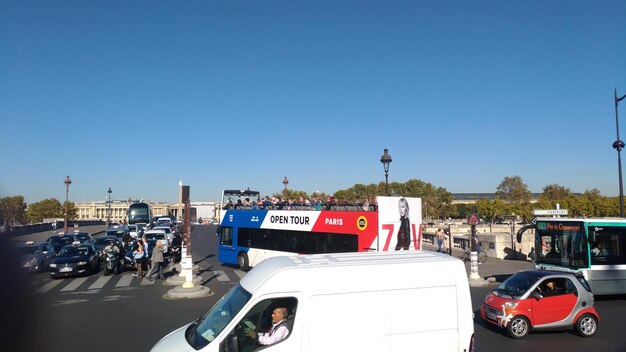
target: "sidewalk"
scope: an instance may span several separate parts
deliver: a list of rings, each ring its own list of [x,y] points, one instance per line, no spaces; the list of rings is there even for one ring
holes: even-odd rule
[[[484,282],[480,282],[477,286],[484,286],[496,283],[500,283],[519,271],[533,268],[532,262],[520,260],[505,260],[496,258],[488,257],[484,263],[478,265],[478,273]],[[423,250],[437,251],[437,246],[423,241],[422,246]],[[453,248],[453,256],[460,257],[464,250]],[[470,274],[470,263],[469,261],[465,263],[468,278]]]

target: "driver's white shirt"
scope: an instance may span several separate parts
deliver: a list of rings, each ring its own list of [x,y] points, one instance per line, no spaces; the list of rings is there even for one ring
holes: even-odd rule
[[[259,336],[258,340],[260,344],[265,345],[269,345],[277,342],[285,338],[289,333],[288,329],[285,325],[279,326],[277,329],[276,326],[286,321],[286,319],[284,319],[279,322],[273,325],[269,332],[264,333]]]

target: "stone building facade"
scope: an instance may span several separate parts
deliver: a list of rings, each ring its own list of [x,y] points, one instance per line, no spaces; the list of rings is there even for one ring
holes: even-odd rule
[[[109,206],[108,201],[92,201],[88,202],[77,202],[75,203],[77,210],[77,220],[97,220],[106,221],[108,216]],[[118,222],[127,221],[127,214],[129,206],[135,201],[123,200],[111,200],[110,208],[111,222]],[[170,205],[166,202],[144,201],[151,206],[153,215],[165,215],[170,214]]]

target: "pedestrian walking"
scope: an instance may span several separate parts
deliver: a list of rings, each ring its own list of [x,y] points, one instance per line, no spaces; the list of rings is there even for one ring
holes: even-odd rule
[[[438,248],[437,252],[441,252],[444,240],[444,236],[445,236],[444,232],[442,228],[438,228],[438,229],[436,232],[436,237]]]
[[[151,259],[152,263],[152,267],[148,273],[147,278],[152,281],[154,280],[152,277],[155,273],[158,274],[158,279],[164,279],[163,270],[163,264],[164,260],[163,256],[164,250],[161,241],[157,241],[156,245],[153,249]]]
[[[137,240],[136,245],[137,243],[137,248],[133,253],[133,257],[135,261],[135,267],[137,271],[137,272],[133,274],[133,276],[138,277],[142,277],[143,275],[142,263],[144,256],[144,249],[141,240]]]

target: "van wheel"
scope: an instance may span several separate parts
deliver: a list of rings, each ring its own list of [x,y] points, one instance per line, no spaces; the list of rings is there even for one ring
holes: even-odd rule
[[[237,260],[239,267],[242,271],[247,271],[250,269],[249,266],[249,262],[248,257],[246,253],[240,253]]]
[[[507,332],[511,337],[516,339],[520,339],[524,337],[529,333],[530,327],[528,320],[522,316],[513,317],[507,326]]]
[[[593,315],[589,314],[585,314],[579,318],[575,325],[576,332],[583,337],[591,337],[596,333],[598,324],[597,320]]]

